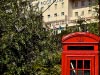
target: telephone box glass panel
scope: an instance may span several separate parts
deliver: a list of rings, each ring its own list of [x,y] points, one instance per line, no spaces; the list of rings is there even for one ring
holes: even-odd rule
[[[94,50],[94,46],[68,46],[68,50]]]
[[[90,75],[90,70],[91,72],[90,66],[90,62],[91,64],[90,60],[70,60],[70,75]]]

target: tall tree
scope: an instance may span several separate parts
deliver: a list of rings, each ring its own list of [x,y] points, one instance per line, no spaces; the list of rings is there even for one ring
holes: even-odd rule
[[[49,31],[46,31],[42,24],[42,17],[41,12],[38,11],[38,8],[32,6],[31,1],[32,0],[0,0],[1,5],[0,6],[0,74],[3,75],[56,75],[60,74],[59,63],[60,65],[60,55],[58,51],[57,50],[57,42],[55,37],[49,35]]]

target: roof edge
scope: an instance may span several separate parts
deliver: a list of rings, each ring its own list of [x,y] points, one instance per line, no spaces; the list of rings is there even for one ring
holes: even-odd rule
[[[76,36],[84,36],[89,37],[98,41],[99,43],[99,36],[96,35],[89,32],[76,32],[74,33],[73,33],[66,35],[62,37],[62,42],[63,42],[68,39]]]

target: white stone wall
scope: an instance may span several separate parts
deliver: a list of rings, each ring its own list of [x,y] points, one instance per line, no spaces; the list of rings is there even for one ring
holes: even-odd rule
[[[55,0],[57,1],[53,0],[38,0],[39,5],[38,5],[40,10],[43,12],[43,18],[45,23],[48,24],[48,25],[52,30],[54,27],[59,28],[60,26],[62,27],[66,27],[66,24],[68,24],[68,26],[72,26],[75,25],[75,20],[77,20],[79,16],[80,17],[87,19],[91,19],[89,20],[94,21],[94,17],[93,19],[94,16],[93,7],[90,7],[89,2],[89,0]],[[78,12],[78,16],[75,16],[75,12]],[[48,6],[50,5],[51,5],[49,9]],[[92,3],[94,0],[91,0]],[[55,1],[54,3],[52,2]],[[62,14],[63,12],[63,16]]]

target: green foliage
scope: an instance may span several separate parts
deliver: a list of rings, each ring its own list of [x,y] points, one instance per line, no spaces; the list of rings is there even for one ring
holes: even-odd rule
[[[84,27],[82,29],[86,31],[87,32],[93,33],[94,34],[99,35],[99,33],[98,28],[99,30],[98,26],[98,22],[94,23],[90,23],[82,26]],[[64,29],[61,34],[59,34],[61,37],[68,34],[75,32],[80,32],[80,28],[79,30],[80,26],[81,25],[77,25],[75,26],[67,27],[65,31]],[[84,29],[84,28],[85,28],[86,29]]]
[[[20,0],[1,0],[0,3],[1,3],[0,8],[0,74],[3,75],[60,75],[60,53],[57,42],[60,40],[54,37],[56,36],[50,35],[52,36],[48,35],[51,34],[43,28],[42,23],[42,17],[41,12],[36,11],[33,11],[33,9],[28,0],[24,1]],[[29,6],[29,8],[31,9],[27,10]]]
[[[98,23],[90,23],[92,24],[88,24],[88,31],[94,34],[99,35],[98,27]]]
[[[78,25],[74,26],[66,27],[66,30],[64,30],[60,33],[62,34],[59,34],[60,37],[61,35],[61,37],[68,34],[75,32],[79,32],[79,26]]]

